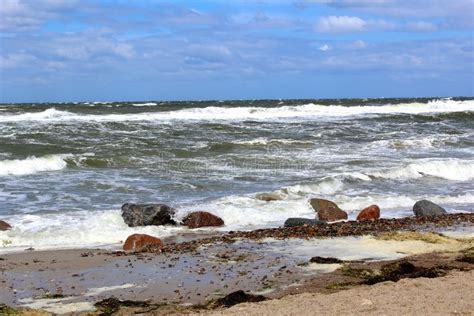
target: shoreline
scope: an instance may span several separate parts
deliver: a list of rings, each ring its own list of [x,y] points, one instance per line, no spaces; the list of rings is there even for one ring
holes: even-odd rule
[[[241,290],[245,293],[270,299],[280,299],[289,295],[317,292],[327,294],[362,285],[365,279],[362,274],[354,278],[353,271],[379,271],[386,263],[408,260],[418,269],[437,269],[449,273],[453,270],[472,270],[473,263],[457,261],[465,255],[472,260],[473,239],[472,233],[463,238],[444,236],[436,232],[448,228],[466,228],[471,232],[474,225],[474,214],[463,213],[426,218],[382,219],[370,222],[342,222],[323,225],[268,229],[245,232],[236,232],[210,237],[205,234],[193,234],[166,245],[162,252],[158,250],[138,253],[113,252],[99,249],[85,249],[32,251],[0,255],[0,268],[2,279],[0,286],[0,303],[16,308],[30,308],[59,313],[100,311],[104,308],[93,304],[113,298],[119,301],[105,301],[124,309],[170,311],[182,313],[199,312],[208,312],[213,303],[231,293]],[[315,263],[313,257],[333,257],[343,261],[338,263]],[[124,306],[120,301],[144,302],[139,306]]]

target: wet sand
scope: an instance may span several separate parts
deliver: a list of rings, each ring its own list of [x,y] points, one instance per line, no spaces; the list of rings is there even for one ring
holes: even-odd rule
[[[0,302],[9,306],[42,309],[57,313],[88,311],[96,310],[95,303],[113,297],[122,300],[146,302],[140,307],[132,307],[136,311],[171,311],[183,313],[195,312],[198,306],[208,306],[198,312],[206,312],[215,300],[238,290],[272,299],[284,297],[291,294],[312,293],[326,294],[365,284],[363,275],[354,275],[353,271],[365,270],[376,271],[390,260],[397,260],[407,256],[419,268],[447,267],[446,272],[472,269],[472,263],[457,260],[465,250],[473,247],[472,237],[467,239],[447,238],[435,234],[406,232],[401,234],[387,233],[394,226],[402,230],[416,228],[414,222],[403,219],[398,221],[384,220],[368,223],[338,223],[321,227],[303,227],[233,233],[191,241],[197,236],[181,237],[188,241],[168,245],[163,252],[126,254],[122,252],[111,252],[98,249],[79,250],[33,251],[0,255]],[[416,224],[419,231],[467,228],[472,230],[474,216],[464,214]],[[313,256],[327,257],[331,255],[347,261],[341,264],[322,264],[309,262]],[[366,235],[369,230],[378,237],[346,237],[351,232],[365,232],[356,235]],[[320,238],[313,232],[328,232],[331,237],[335,231],[336,238]],[[267,308],[259,303],[254,308]],[[466,284],[462,282],[461,286],[466,292]],[[236,307],[225,311],[233,312]],[[130,308],[121,306],[119,310]]]

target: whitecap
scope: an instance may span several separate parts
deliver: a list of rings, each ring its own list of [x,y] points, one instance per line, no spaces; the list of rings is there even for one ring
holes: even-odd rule
[[[51,171],[55,171],[60,170],[66,168],[67,164],[66,159],[73,156],[72,154],[63,154],[59,155],[50,155],[39,157],[31,156],[25,159],[5,160],[0,161],[0,176],[7,176],[11,175],[16,176],[24,175],[33,174],[40,172]]]

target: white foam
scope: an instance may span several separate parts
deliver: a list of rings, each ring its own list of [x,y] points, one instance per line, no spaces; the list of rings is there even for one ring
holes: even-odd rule
[[[117,290],[121,289],[125,289],[134,287],[138,287],[137,286],[136,284],[128,283],[127,284],[112,286],[96,288],[91,288],[84,294],[87,296],[96,296],[105,292]]]
[[[267,145],[275,143],[276,144],[311,144],[314,142],[309,141],[290,139],[269,139],[264,137],[260,137],[255,139],[242,141],[237,141],[236,144],[249,145]]]
[[[193,108],[170,111],[139,113],[95,115],[80,115],[65,111],[60,111],[53,108],[41,112],[4,115],[0,115],[0,122],[10,122],[33,121],[43,122],[60,121],[95,121],[99,122],[118,121],[138,121],[203,120],[213,121],[220,120],[236,121],[241,120],[256,120],[307,119],[342,118],[354,116],[396,114],[423,114],[474,111],[474,100],[458,101],[442,99],[444,100],[434,100],[428,103],[412,103],[391,105],[367,106],[345,106],[333,105],[327,106],[310,103],[302,105],[274,107],[270,108],[264,107],[218,107],[214,106],[203,108]]]
[[[298,239],[293,239],[282,241],[269,238],[262,240],[269,244],[268,249],[277,253],[283,253],[288,256],[307,262],[309,258],[316,256],[337,258],[343,260],[361,260],[365,259],[382,260],[389,260],[396,259],[411,255],[436,251],[447,251],[452,250],[453,245],[449,242],[443,243],[429,243],[418,240],[408,240],[404,241],[388,240],[379,240],[369,236],[364,236],[360,237],[348,237],[313,239],[306,240]]]
[[[160,237],[164,237],[174,235],[184,228],[168,226],[149,226],[132,228],[127,226],[121,216],[120,210],[107,210],[109,211],[91,212],[84,211],[55,214],[19,214],[9,217],[3,218],[13,226],[12,230],[0,232],[0,253],[5,252],[20,251],[25,249],[31,247],[37,250],[47,249],[96,247],[117,248],[121,246],[121,242],[125,241],[128,236],[135,233],[142,233]]]
[[[428,196],[384,194],[362,194],[358,196],[346,195],[342,185],[336,194],[326,195],[321,195],[329,180],[325,180],[319,185],[308,186],[303,193],[301,190],[289,190],[282,200],[267,202],[259,200],[253,196],[230,196],[213,201],[194,205],[190,207],[178,207],[177,219],[181,219],[191,211],[206,210],[222,218],[226,225],[219,228],[202,228],[203,230],[216,229],[221,231],[238,230],[247,230],[282,226],[286,219],[293,217],[315,218],[315,213],[309,202],[309,198],[314,197],[327,198],[335,202],[349,214],[349,219],[354,219],[359,211],[371,204],[378,204],[382,211],[382,217],[403,217],[413,215],[411,208],[417,200],[428,199],[445,207],[449,205],[448,212],[456,212],[456,205],[474,204],[474,195],[469,193],[455,196],[432,195]],[[123,242],[130,235],[136,233],[143,233],[161,238],[175,235],[180,232],[187,231],[184,227],[163,226],[129,227],[124,222],[118,209],[114,210],[89,212],[85,211],[55,214],[18,214],[2,218],[13,226],[13,230],[5,231],[0,231],[0,253],[19,251],[31,247],[37,250],[48,249],[83,248],[93,248],[98,247],[112,249],[120,248]]]
[[[155,106],[158,104],[154,102],[149,102],[147,103],[134,103],[131,105],[138,107],[154,106]]]
[[[18,159],[14,160],[4,160],[0,161],[0,176],[16,175],[14,176],[33,174],[40,172],[60,170],[66,168],[67,164],[65,159],[73,156],[70,154],[63,154],[61,155],[50,155],[39,157],[32,156],[22,160]]]
[[[35,299],[31,298],[21,299],[22,306],[27,307],[33,309],[40,309],[52,313],[59,315],[70,314],[74,314],[87,311],[92,311],[96,310],[96,309],[92,302],[69,302],[75,298],[73,297],[64,297],[66,298],[48,299]]]
[[[64,121],[81,118],[81,116],[75,114],[70,112],[57,110],[54,108],[50,108],[41,112],[31,112],[19,114],[0,115],[0,122],[13,122],[36,121],[43,121],[47,122],[54,121]]]
[[[411,163],[404,167],[393,168],[382,172],[376,172],[369,175],[371,176],[388,179],[414,179],[429,176],[441,178],[456,181],[466,181],[474,179],[474,160],[448,159],[423,159],[416,162]]]

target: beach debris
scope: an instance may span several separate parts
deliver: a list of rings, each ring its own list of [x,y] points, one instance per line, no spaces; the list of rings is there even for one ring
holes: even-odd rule
[[[326,221],[330,221],[345,220],[348,218],[347,213],[341,210],[334,202],[324,199],[314,198],[309,200],[311,205],[318,215],[319,220]]]
[[[379,219],[380,217],[380,209],[377,205],[373,204],[375,205],[371,205],[365,208],[359,213],[357,217],[357,221],[372,220]]]
[[[461,262],[469,263],[470,264],[474,264],[474,247],[469,247],[463,251],[463,254],[456,259],[456,261]]]
[[[413,211],[416,216],[437,216],[447,214],[446,210],[440,206],[430,201],[426,200],[420,200],[415,203],[413,207]]]
[[[216,236],[178,243],[171,243],[164,246],[160,251],[165,253],[178,252],[190,252],[194,251],[202,245],[216,243],[232,243],[242,238],[256,240],[266,238],[286,239],[291,238],[337,237],[348,236],[374,235],[378,236],[385,233],[401,230],[416,230],[426,227],[446,227],[456,225],[470,225],[474,224],[474,213],[458,213],[432,217],[416,217],[396,218],[390,219],[386,218],[382,218],[372,221],[348,221],[332,223],[326,223],[323,225],[307,225],[279,228],[260,229],[251,231],[234,231],[220,236]]]
[[[163,242],[158,238],[149,235],[143,234],[133,234],[128,237],[125,242],[123,246],[124,251],[134,251],[138,252],[145,251],[151,248],[154,250],[163,248]]]
[[[243,290],[239,290],[229,294],[210,303],[211,307],[217,307],[221,306],[230,307],[235,305],[238,304],[246,302],[258,302],[263,301],[267,299],[266,297],[262,295],[258,295],[248,294],[243,291]]]
[[[208,227],[215,226],[220,226],[224,225],[224,221],[219,217],[208,212],[202,211],[197,211],[189,214],[183,219],[182,223],[190,228]]]
[[[325,257],[315,256],[316,257],[312,257],[310,260],[311,263],[326,264],[337,264],[344,263],[344,261],[336,258],[329,257]]]
[[[284,198],[282,195],[275,192],[270,192],[272,193],[262,193],[256,194],[255,198],[259,200],[266,201],[266,202],[282,200]]]
[[[9,230],[13,227],[10,224],[2,220],[0,220],[0,231],[4,231]]]
[[[307,225],[311,226],[316,225],[325,224],[325,222],[320,220],[315,219],[301,218],[289,218],[285,221],[284,226],[285,227],[290,227]]]
[[[421,277],[428,278],[434,278],[447,275],[446,267],[432,267],[428,268],[424,267],[417,267],[412,263],[403,259],[402,261],[393,262],[382,266],[379,274],[375,274],[368,277],[364,283],[370,285],[382,282],[389,281],[397,282],[401,279],[406,278],[417,278]]]
[[[126,203],[121,208],[122,212],[122,216],[126,224],[130,227],[142,226],[155,225],[176,225],[176,222],[173,218],[176,211],[172,208],[164,204],[132,204]]]
[[[101,313],[100,315],[111,315],[119,311],[120,307],[124,306],[125,307],[149,307],[150,305],[149,303],[142,301],[123,300],[123,301],[118,299],[114,297],[111,297],[98,302],[93,305],[99,309]]]

